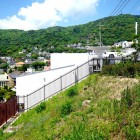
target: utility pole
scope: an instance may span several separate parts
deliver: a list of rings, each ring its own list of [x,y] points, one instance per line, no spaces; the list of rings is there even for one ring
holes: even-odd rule
[[[99,35],[100,47],[102,47],[101,36],[101,26],[99,21]]]
[[[138,32],[137,34],[138,29],[138,25],[136,21],[135,26],[135,34],[137,37]],[[138,44],[138,39],[136,37],[135,42],[136,40],[136,44]]]
[[[100,71],[102,69],[103,63],[103,58],[102,60],[103,54],[101,49],[102,45],[101,34],[101,26],[104,26],[100,24],[100,21],[99,23],[99,36],[100,46],[99,57],[101,58],[100,61]]]
[[[100,47],[102,47],[102,40],[101,37],[102,39],[101,32],[101,26],[105,26],[103,25],[101,25],[99,21],[99,35]]]

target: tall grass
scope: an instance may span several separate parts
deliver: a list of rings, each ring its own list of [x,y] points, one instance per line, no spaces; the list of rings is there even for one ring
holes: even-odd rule
[[[93,140],[116,139],[140,139],[140,120],[139,116],[140,108],[140,84],[136,85],[132,90],[128,88],[123,91],[121,95],[121,100],[115,99],[110,98],[110,94],[112,94],[112,90],[108,89],[108,83],[112,81],[112,86],[109,88],[114,88],[116,85],[116,79],[112,77],[108,77],[96,75],[92,75],[86,79],[76,85],[76,90],[78,90],[78,95],[75,91],[75,86],[53,97],[44,103],[45,104],[45,108],[40,105],[33,109],[22,114],[20,118],[13,125],[21,125],[22,123],[23,127],[9,137],[10,140],[16,139],[25,140],[60,140]],[[90,103],[88,107],[83,107],[82,104],[85,100],[90,100]],[[121,80],[118,82],[123,88],[124,84]],[[3,139],[5,135],[1,134]],[[85,91],[85,86],[87,88]],[[36,109],[39,108],[39,111]]]

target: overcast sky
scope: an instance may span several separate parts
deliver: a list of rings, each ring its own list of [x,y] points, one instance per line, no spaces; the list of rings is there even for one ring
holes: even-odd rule
[[[119,4],[120,0],[0,0],[0,29],[16,29],[29,30],[33,29],[33,30],[45,28],[52,26],[69,26],[82,24],[86,23],[90,21],[94,21],[103,17],[105,17],[110,16],[110,15],[118,4]],[[140,0],[131,0],[127,5],[120,13],[126,14],[126,13],[138,15],[140,14]]]

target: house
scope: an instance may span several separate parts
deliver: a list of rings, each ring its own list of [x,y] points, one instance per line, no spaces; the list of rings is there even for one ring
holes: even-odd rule
[[[117,47],[127,48],[132,47],[130,46],[134,43],[133,42],[123,41],[119,42],[113,44],[115,45],[112,46]]]
[[[20,67],[24,65],[26,63],[22,62],[18,62],[17,64],[16,62],[16,67]]]
[[[38,60],[44,62],[45,60],[45,58],[43,57],[38,57]]]
[[[31,53],[28,53],[26,56],[30,58],[31,57]]]
[[[23,49],[22,52],[25,53],[26,53],[26,49]]]
[[[45,71],[39,72],[25,73],[17,77],[16,78],[16,94],[20,96],[26,95],[31,93],[38,89],[46,84],[47,84],[52,81],[71,70],[74,69],[74,65],[69,65],[71,66],[61,67],[60,67],[56,69],[50,69]]]
[[[16,62],[14,61],[8,61],[7,63],[9,64],[9,68],[14,69],[16,65]]]
[[[31,67],[27,68],[26,74],[27,73],[31,73],[35,72],[35,69]]]
[[[25,62],[25,64],[32,64],[34,62],[30,59],[26,59]]]
[[[13,87],[14,86],[14,82],[10,76],[6,73],[5,72],[1,72],[0,75],[0,87],[8,86],[9,87]]]
[[[20,71],[15,71],[9,74],[10,78],[11,77],[14,82],[14,86],[16,86],[16,78],[22,74]]]
[[[78,66],[86,62],[90,59],[89,57],[89,53],[52,53],[51,56],[51,69],[62,67],[68,66],[69,65],[73,65]]]

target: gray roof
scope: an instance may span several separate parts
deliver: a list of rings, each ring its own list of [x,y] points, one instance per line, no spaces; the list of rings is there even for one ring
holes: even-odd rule
[[[89,47],[91,46],[85,48],[89,51],[98,51],[102,50],[103,51],[107,51],[111,50],[111,46],[105,46],[99,47],[101,46],[93,47]]]
[[[21,75],[21,72],[17,71],[15,71],[11,73],[10,72],[9,76],[14,79],[20,75]]]

